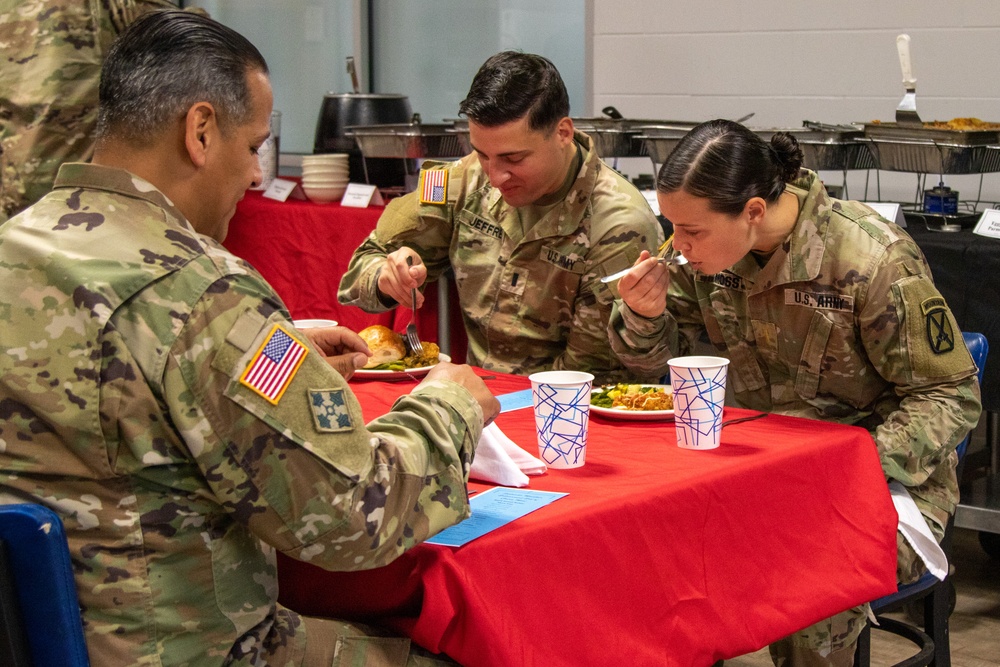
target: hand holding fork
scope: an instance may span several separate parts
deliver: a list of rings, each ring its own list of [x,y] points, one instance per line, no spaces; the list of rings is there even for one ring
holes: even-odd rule
[[[410,354],[422,354],[422,343],[419,337],[415,323],[417,311],[417,302],[416,289],[412,287],[411,292],[413,319],[410,324],[407,325],[404,340],[407,348]],[[406,261],[408,266],[412,266],[413,259],[412,256],[407,256]]]

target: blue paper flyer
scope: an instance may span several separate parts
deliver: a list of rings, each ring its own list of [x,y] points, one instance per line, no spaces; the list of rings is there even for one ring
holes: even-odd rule
[[[461,546],[487,533],[550,503],[568,494],[566,493],[502,487],[494,487],[471,498],[470,502],[472,513],[471,517],[460,523],[444,530],[426,541],[428,543],[449,546]]]
[[[501,406],[500,413],[533,406],[531,388],[519,391],[513,392],[496,396]]]

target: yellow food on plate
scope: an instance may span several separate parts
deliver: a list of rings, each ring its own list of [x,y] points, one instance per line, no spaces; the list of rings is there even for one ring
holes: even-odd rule
[[[658,385],[646,385],[621,383],[601,388],[593,393],[591,399],[591,405],[605,408],[642,411],[660,411],[673,409],[673,396],[667,387]]]

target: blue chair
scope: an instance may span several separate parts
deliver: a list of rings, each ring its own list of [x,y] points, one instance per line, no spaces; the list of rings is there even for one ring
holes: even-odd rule
[[[925,573],[917,582],[899,586],[896,593],[881,598],[872,602],[871,606],[879,624],[877,629],[889,632],[910,641],[920,649],[918,653],[892,667],[950,667],[950,649],[948,620],[954,605],[954,585],[948,576],[942,582],[929,573]],[[979,333],[963,333],[964,341],[978,369],[978,377],[981,384],[988,350],[988,342],[984,335]],[[911,603],[922,603],[923,613],[923,629],[908,623],[882,616]],[[870,667],[870,634],[873,626],[868,623],[858,640],[855,662],[856,667]],[[946,555],[950,557],[954,516],[947,525],[941,545]],[[960,479],[965,454],[970,440],[971,433],[956,448],[959,457],[958,474]]]
[[[16,667],[32,665],[36,667],[87,667],[89,662],[67,540],[60,517],[49,509],[37,504],[0,505],[0,664]]]

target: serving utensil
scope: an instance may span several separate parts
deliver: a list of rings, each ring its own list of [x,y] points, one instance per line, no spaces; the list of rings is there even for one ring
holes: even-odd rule
[[[657,258],[657,263],[663,264],[667,266],[674,265],[684,265],[688,263],[688,260],[682,255],[679,254],[671,257],[661,257]],[[631,271],[633,267],[630,267],[601,278],[601,283],[608,283],[619,279]]]
[[[897,124],[904,127],[917,127],[922,128],[923,124],[916,110],[915,80],[913,76],[910,52],[910,37],[906,34],[897,35],[896,41],[905,91],[904,95],[896,109],[895,119]]]
[[[410,354],[422,354],[422,344],[415,324],[417,309],[416,289],[412,288],[411,293],[413,317],[413,321],[407,325],[404,337],[405,342]],[[406,261],[408,266],[412,266],[413,256],[408,256]]]

